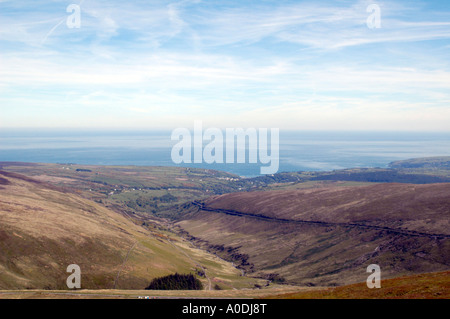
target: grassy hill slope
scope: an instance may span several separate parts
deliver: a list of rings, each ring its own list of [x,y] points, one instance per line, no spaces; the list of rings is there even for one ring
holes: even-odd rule
[[[253,285],[240,277],[240,272],[227,263],[214,256],[197,249],[155,226],[151,229],[144,229],[122,215],[108,209],[93,201],[83,198],[52,185],[23,176],[15,173],[0,171],[0,289],[66,289],[66,278],[70,275],[66,271],[68,264],[78,264],[81,268],[81,283],[83,289],[144,289],[153,278],[175,273],[194,273],[200,269],[205,270],[210,279],[219,278],[230,285]],[[206,284],[208,278],[201,278]]]

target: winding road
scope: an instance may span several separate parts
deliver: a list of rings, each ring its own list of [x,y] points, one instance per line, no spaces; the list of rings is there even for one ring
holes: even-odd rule
[[[248,213],[241,212],[233,210],[219,209],[206,206],[203,202],[197,201],[193,201],[192,204],[196,206],[201,210],[205,211],[218,213],[241,217],[251,218],[271,222],[298,224],[305,224],[328,227],[333,226],[337,226],[351,228],[356,228],[378,230],[412,237],[424,237],[438,239],[450,238],[450,235],[444,234],[434,234],[419,232],[411,230],[402,229],[370,225],[355,223],[337,223],[320,221],[302,220],[287,219],[271,217],[265,215]]]

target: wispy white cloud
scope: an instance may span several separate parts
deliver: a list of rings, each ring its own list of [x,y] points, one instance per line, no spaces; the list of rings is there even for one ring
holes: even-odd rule
[[[450,121],[448,106],[450,99],[450,60],[447,52],[450,39],[450,12],[435,12],[422,3],[418,6],[407,6],[396,1],[380,1],[382,24],[380,29],[369,29],[366,24],[368,1],[300,2],[266,2],[227,5],[194,1],[155,1],[117,2],[90,0],[81,4],[81,28],[69,29],[65,24],[67,3],[63,1],[47,2],[41,7],[34,2],[27,6],[14,2],[0,2],[0,43],[2,47],[0,54],[0,102],[4,118],[13,126],[21,121],[17,115],[22,109],[38,119],[35,123],[44,126],[56,123],[50,115],[57,108],[59,116],[74,125],[87,115],[109,114],[102,117],[106,126],[136,126],[151,122],[170,127],[199,118],[212,123],[238,123],[242,126],[260,125],[293,128],[387,128],[441,128]]]
[[[450,38],[450,30],[447,26],[450,22],[450,15],[446,15],[449,20],[440,22],[432,21],[404,21],[397,14],[411,11],[411,7],[406,7],[390,2],[381,5],[382,25],[380,29],[372,30],[367,27],[367,19],[369,15],[366,10],[369,1],[359,1],[353,5],[346,7],[331,5],[324,6],[323,3],[300,3],[284,7],[274,8],[270,6],[258,8],[252,11],[231,9],[227,11],[215,11],[205,12],[203,19],[199,21],[200,25],[205,26],[205,31],[202,35],[204,42],[213,45],[228,45],[236,43],[253,43],[269,38],[276,40],[294,43],[325,50],[376,43],[404,41],[405,42]],[[418,10],[412,14],[419,15],[420,11]]]

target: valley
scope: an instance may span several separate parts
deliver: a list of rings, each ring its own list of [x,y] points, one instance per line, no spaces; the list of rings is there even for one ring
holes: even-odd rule
[[[447,270],[450,265],[449,252],[449,232],[450,184],[415,185],[405,184],[381,184],[368,186],[330,187],[290,191],[277,191],[234,193],[213,197],[202,203],[194,203],[190,211],[176,223],[201,243],[206,242],[219,253],[231,249],[235,255],[243,256],[241,267],[262,278],[274,278],[278,281],[310,286],[334,286],[364,281],[367,266],[371,264],[383,265],[383,276],[390,277],[422,272],[426,269],[433,271]]]
[[[145,226],[129,217],[111,210],[97,203],[55,186],[19,174],[1,171],[0,210],[0,289],[66,289],[67,266],[71,264],[79,265],[83,274],[82,287],[86,289],[144,289],[152,278],[177,272],[184,273],[196,273],[202,271],[203,275],[201,279],[209,289],[208,281],[223,282],[224,286],[231,288],[253,287],[260,280],[242,277],[240,271],[234,268],[232,264],[196,248],[186,241],[168,231],[164,225],[157,221]]]
[[[299,289],[320,289],[324,287],[340,287],[364,282],[368,275],[365,270],[370,263],[380,265],[384,279],[447,271],[450,267],[450,181],[449,158],[439,157],[391,163],[390,168],[349,169],[326,172],[292,172],[249,178],[212,170],[177,167],[100,166],[89,165],[0,162],[0,283],[0,290],[67,290],[65,283],[67,265],[77,262],[83,270],[83,289],[115,291],[144,289],[153,278],[176,273],[194,273],[202,282],[206,293],[229,291],[232,296],[254,291],[254,297],[295,293]]]

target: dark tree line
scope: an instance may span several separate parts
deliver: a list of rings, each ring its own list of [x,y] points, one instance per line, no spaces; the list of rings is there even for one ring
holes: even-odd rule
[[[191,274],[185,275],[187,274],[180,274],[176,273],[171,275],[170,275],[153,279],[149,286],[145,289],[150,290],[202,290],[203,288],[201,281]]]

